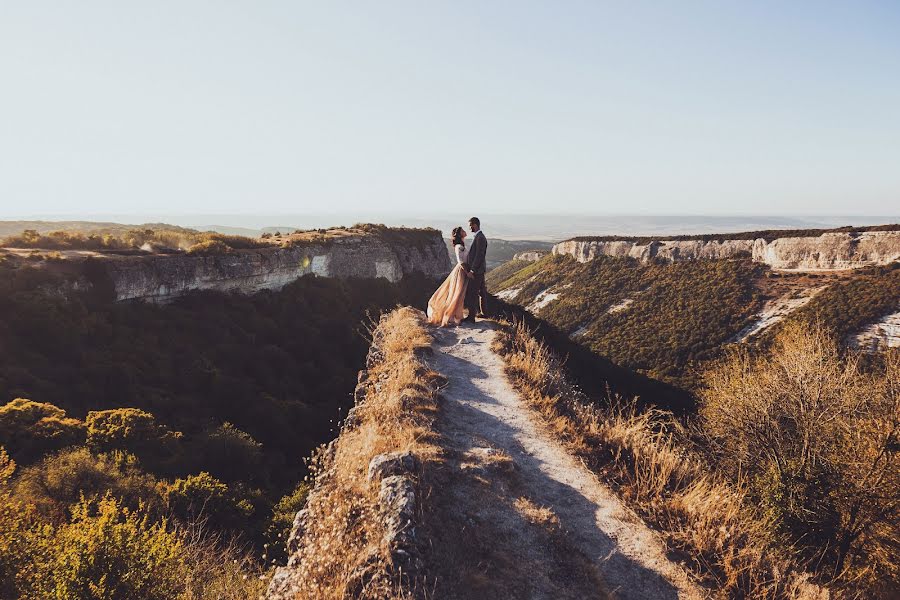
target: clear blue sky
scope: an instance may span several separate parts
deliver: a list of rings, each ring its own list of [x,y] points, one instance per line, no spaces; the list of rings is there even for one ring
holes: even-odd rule
[[[0,216],[47,213],[277,213],[377,211],[415,213],[472,212],[866,214],[897,213],[900,202],[900,1],[606,2],[398,2],[67,1],[6,1],[0,11]]]

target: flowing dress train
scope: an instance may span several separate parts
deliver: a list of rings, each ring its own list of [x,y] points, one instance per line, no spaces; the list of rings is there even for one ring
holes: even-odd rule
[[[456,245],[455,250],[457,262],[453,269],[441,285],[434,293],[428,303],[427,312],[428,323],[440,326],[458,325],[464,317],[464,304],[468,282],[465,268],[462,266],[466,259],[466,248],[461,245]]]

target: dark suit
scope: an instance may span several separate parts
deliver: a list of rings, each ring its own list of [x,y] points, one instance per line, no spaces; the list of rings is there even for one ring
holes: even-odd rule
[[[487,239],[480,229],[474,236],[467,258],[467,268],[475,275],[469,280],[466,292],[465,305],[468,309],[470,318],[474,318],[475,314],[486,314],[487,294],[485,283]]]

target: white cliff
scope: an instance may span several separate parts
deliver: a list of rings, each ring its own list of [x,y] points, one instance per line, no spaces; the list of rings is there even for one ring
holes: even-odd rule
[[[858,233],[832,232],[813,237],[783,237],[769,241],[765,239],[681,240],[663,240],[646,243],[624,240],[609,241],[599,240],[568,240],[555,245],[552,251],[554,255],[570,255],[580,262],[586,262],[599,256],[628,257],[647,262],[655,258],[672,262],[703,259],[723,259],[747,257],[776,269],[809,271],[842,270],[887,264],[900,259],[900,231],[871,231]]]

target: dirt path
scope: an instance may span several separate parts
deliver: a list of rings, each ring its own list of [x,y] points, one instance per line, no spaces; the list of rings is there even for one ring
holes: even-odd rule
[[[705,597],[693,584],[680,566],[666,559],[662,542],[587,469],[550,436],[508,381],[501,358],[490,349],[495,332],[492,322],[436,331],[432,367],[448,378],[437,426],[449,445],[447,499],[443,508],[445,520],[453,522],[456,538],[445,545],[456,546],[458,556],[445,558],[468,561],[456,584],[447,584],[444,597],[492,597],[541,599],[578,598],[664,599]]]

